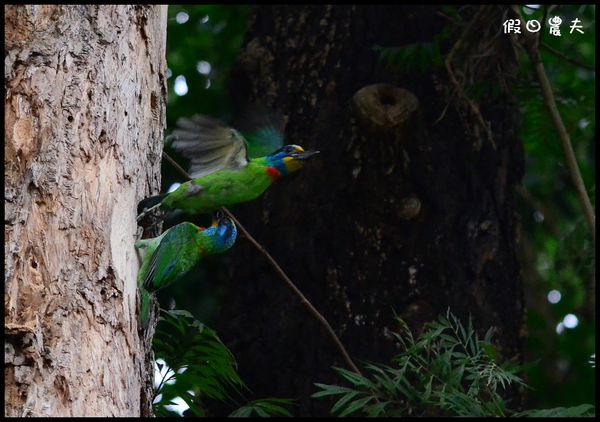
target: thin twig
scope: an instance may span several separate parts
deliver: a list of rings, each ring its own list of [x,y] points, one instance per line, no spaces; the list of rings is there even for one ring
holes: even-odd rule
[[[180,165],[165,152],[163,150],[163,158],[167,160],[184,178],[188,180],[188,181],[193,179],[192,178]]]
[[[564,151],[566,162],[575,188],[594,242],[595,242],[595,214],[584,183],[575,155],[570,138],[557,107],[553,92],[542,62],[539,50],[539,43],[537,37],[534,33],[524,32],[522,43],[530,58],[537,78],[540,84],[543,99],[552,121],[557,131],[559,140]],[[522,19],[518,6],[512,6],[515,13]]]
[[[299,298],[303,306],[320,322],[334,342],[349,366],[357,373],[362,375],[362,373],[353,361],[346,349],[326,319],[311,303],[296,286],[265,248],[252,236],[232,213],[226,207],[220,207],[235,223],[238,229],[260,253],[264,255],[284,282]],[[170,157],[167,153],[163,151],[163,156],[187,181],[192,180],[189,174]]]
[[[253,238],[235,216],[225,207],[220,208],[235,222],[237,227],[242,233],[253,245],[253,246],[263,254],[271,264],[282,279],[287,285],[299,298],[301,302],[319,321],[327,331],[347,362],[354,371],[362,375],[359,369],[354,363],[343,345],[328,322],[316,309],[285,273],[272,256],[264,248],[264,247]]]
[[[542,47],[558,57],[574,65],[582,68],[588,70],[595,71],[595,66],[590,65],[579,61],[568,56],[558,50],[547,44],[542,42],[540,47]]]
[[[488,11],[487,6],[481,5],[467,26],[460,38],[456,42],[446,57],[445,62],[445,66],[450,79],[458,94],[468,106],[485,132],[494,150],[498,149],[497,148],[489,126],[485,121],[481,113],[477,104],[466,95],[457,79],[452,67],[452,60],[454,56],[460,48],[473,28],[485,11]]]

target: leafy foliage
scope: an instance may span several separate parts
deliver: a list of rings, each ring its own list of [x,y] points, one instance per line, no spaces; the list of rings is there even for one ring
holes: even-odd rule
[[[227,117],[230,113],[230,103],[227,88],[228,76],[241,46],[246,29],[250,7],[246,5],[169,5],[167,27],[167,62],[168,72],[167,135],[180,117],[189,117],[195,114],[207,114],[227,121]],[[230,278],[228,254],[207,259],[183,281],[158,292],[157,297],[163,308],[173,307],[170,303],[175,300],[177,308],[190,310],[195,317],[209,325],[215,325],[220,302]],[[166,192],[173,184],[182,182],[182,176],[168,163],[162,162],[162,183],[161,192]],[[180,76],[184,77],[189,91],[184,95],[175,94],[176,79]],[[200,226],[210,225],[210,215],[192,216],[186,219]],[[187,161],[166,144],[165,151],[179,163],[183,168],[187,168]],[[163,229],[181,222],[180,218],[168,218]],[[187,18],[178,20],[179,15]]]
[[[568,408],[560,407],[549,409],[535,410],[531,410],[518,413],[513,416],[540,417],[588,417],[595,416],[595,410],[594,406],[587,404],[576,406]]]
[[[293,400],[287,399],[268,398],[266,399],[256,400],[251,402],[246,405],[241,407],[229,415],[231,417],[247,417],[256,416],[260,417],[283,416],[291,417],[292,415],[285,406],[289,406],[293,404]]]
[[[321,389],[311,396],[315,398],[332,397],[338,398],[330,413],[342,416],[361,414],[365,416],[506,416],[514,413],[506,408],[505,402],[500,393],[506,391],[511,386],[526,386],[517,374],[522,368],[510,362],[496,363],[497,352],[492,343],[493,332],[491,327],[481,340],[473,328],[471,318],[466,327],[449,311],[445,316],[439,316],[437,320],[428,324],[424,333],[415,339],[407,325],[400,318],[401,331],[392,334],[403,351],[392,359],[391,365],[369,364],[365,366],[370,374],[363,376],[338,367],[334,369],[351,387],[315,383]],[[582,405],[575,408],[561,408],[524,412],[516,416],[532,416],[540,414],[565,415],[587,414],[595,408],[590,405]]]
[[[154,411],[157,416],[180,416],[167,407],[176,404],[174,400],[179,397],[185,401],[194,416],[206,416],[205,400],[215,400],[225,404],[232,401],[233,393],[237,395],[247,388],[237,373],[237,367],[234,357],[218,337],[216,333],[195,319],[189,312],[180,310],[162,311],[154,338],[153,344],[156,360],[162,359],[171,370],[166,371],[155,393]],[[292,416],[286,407],[293,403],[292,399],[267,398],[250,402],[231,413],[230,416],[245,417],[257,415],[261,417],[276,416]]]
[[[580,212],[579,204],[564,163],[564,155],[542,101],[529,61],[525,54],[519,54],[521,67],[515,94],[520,107],[522,124],[519,133],[526,153],[527,169],[523,185],[537,202],[519,201],[522,220],[522,263],[528,300],[528,352],[531,359],[539,359],[541,363],[528,370],[528,381],[536,389],[528,396],[538,406],[554,406],[595,400],[595,377],[588,363],[589,356],[595,351],[595,304],[592,284],[595,277],[595,248]],[[178,117],[195,113],[205,113],[221,117],[229,113],[225,80],[243,39],[250,7],[235,5],[171,6],[169,8],[167,61],[173,75],[169,79],[168,127],[172,127]],[[576,156],[593,202],[595,197],[595,71],[577,66],[542,46],[542,59],[553,89],[558,99],[558,106],[574,145]],[[563,37],[551,37],[544,25],[542,41],[563,54],[590,66],[595,66],[595,5],[562,5],[529,9],[527,19],[541,19],[548,7],[563,19]],[[375,46],[382,62],[399,73],[417,72],[427,66],[439,66],[448,50],[467,24],[461,17],[463,7],[442,6],[441,10],[449,19],[448,30],[424,45],[390,46]],[[227,280],[226,276],[215,277],[228,263],[215,260],[201,267],[203,282],[183,283],[159,294],[164,306],[174,296],[178,304],[209,322],[215,313],[219,299],[218,294]],[[555,329],[567,312],[578,315],[580,325],[557,336]],[[185,75],[190,92],[179,97],[173,93],[174,81],[178,75]],[[180,178],[168,165],[163,165],[163,191]],[[568,33],[568,23],[575,18],[581,19],[585,34]],[[549,304],[544,296],[551,289],[558,289],[563,296],[559,304]],[[373,406],[373,412],[386,411],[390,405],[370,402],[365,407]],[[209,74],[198,73],[198,61],[211,63]],[[190,19],[182,25],[175,20],[179,12],[186,12]],[[558,235],[549,228],[553,226],[557,227]],[[489,22],[499,28],[499,22]]]
[[[535,406],[552,406],[558,403],[573,405],[583,400],[592,400],[595,395],[594,375],[586,363],[587,359],[595,350],[595,301],[593,292],[595,275],[595,252],[594,241],[583,217],[580,205],[568,171],[558,137],[541,97],[539,87],[527,54],[519,51],[520,72],[515,94],[520,106],[521,116],[520,136],[523,141],[527,163],[527,171],[522,184],[529,195],[520,202],[522,221],[522,248],[525,288],[531,292],[528,307],[528,355],[540,360],[540,364],[528,370],[528,380],[538,393],[529,395]],[[541,58],[557,102],[557,106],[571,140],[581,173],[593,204],[595,199],[595,71],[588,68],[595,64],[595,5],[565,5],[556,7],[544,5],[538,9],[529,9],[525,19],[542,20],[546,12],[550,16],[559,15],[563,20],[563,37],[549,36],[546,26],[541,36]],[[566,314],[578,315],[579,323],[576,328],[563,330],[558,328]],[[561,292],[560,303],[551,304],[546,299],[546,295],[551,289]],[[579,19],[583,26],[583,34],[577,32],[569,33],[568,27],[573,19]]]
[[[172,127],[178,116],[190,116],[190,109],[197,113],[208,114],[217,116],[228,111],[229,106],[226,91],[226,84],[228,75],[242,42],[246,27],[246,23],[249,12],[249,6],[233,5],[171,5],[168,10],[169,20],[167,43],[167,62],[172,75],[169,79],[169,89],[172,90],[177,76],[184,75],[189,89],[188,94],[182,96],[169,94],[169,104],[168,127]],[[187,15],[187,20],[181,24],[177,19],[179,14]],[[200,68],[200,63],[205,64],[206,69]]]
[[[403,351],[392,359],[392,365],[367,364],[371,376],[363,376],[335,367],[336,372],[352,384],[352,388],[318,384],[322,391],[315,393],[313,397],[342,395],[330,411],[345,416],[360,411],[368,416],[426,416],[435,409],[444,415],[467,416],[505,415],[504,401],[498,391],[500,386],[504,390],[513,383],[524,384],[515,374],[518,368],[510,364],[499,365],[494,361],[495,349],[491,342],[492,330],[488,330],[483,339],[479,339],[472,326],[471,319],[466,329],[456,317],[448,312],[446,316],[442,316],[428,325],[426,332],[416,340],[407,325],[399,318],[402,329],[399,333],[392,333]]]
[[[172,404],[172,400],[177,397],[181,397],[195,415],[201,416],[205,414],[202,401],[206,398],[224,401],[229,397],[229,393],[246,387],[238,375],[236,363],[232,354],[213,331],[198,321],[187,311],[175,310],[167,311],[163,310],[154,336],[153,345],[156,359],[163,359],[172,370],[162,381],[157,390],[156,395],[160,395],[160,400],[155,403],[155,412],[159,415],[165,415],[165,406]]]
[[[541,364],[528,370],[529,380],[538,392],[529,396],[536,405],[550,406],[558,402],[574,404],[582,399],[591,400],[595,395],[595,381],[586,364],[587,357],[595,351],[595,297],[593,293],[595,276],[595,245],[582,213],[557,133],[542,98],[540,87],[527,54],[518,50],[519,74],[512,91],[519,106],[521,124],[519,130],[526,157],[526,170],[519,205],[522,218],[521,251],[525,288],[528,293],[528,355],[533,359],[540,359]],[[540,7],[522,7],[525,20],[535,19],[541,22],[551,16],[559,16],[563,19],[562,36],[551,36],[545,23],[541,32],[540,51],[545,70],[553,90],[561,117],[570,136],[579,166],[592,203],[595,198],[595,5],[572,5],[552,6],[544,5]],[[456,7],[444,6],[441,13],[451,22],[433,41],[397,47],[375,47],[382,62],[399,75],[438,68],[449,48],[467,24]],[[474,84],[465,88],[467,95],[478,102],[484,97],[494,97],[495,86]],[[560,330],[561,322],[567,313],[578,315],[579,324],[574,330]],[[559,304],[549,304],[545,295],[551,290],[559,290],[562,298]],[[583,33],[569,31],[569,24],[577,18],[583,26]],[[466,55],[465,65],[472,57]],[[460,31],[451,33],[454,27]]]

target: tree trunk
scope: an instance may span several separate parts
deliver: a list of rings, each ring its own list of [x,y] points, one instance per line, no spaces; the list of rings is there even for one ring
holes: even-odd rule
[[[138,416],[151,414],[152,367],[147,345],[138,333],[136,274],[139,265],[133,245],[136,234],[136,202],[159,189],[162,136],[165,120],[166,80],[165,74],[166,6],[5,6],[5,386],[5,416]]]
[[[499,87],[498,95],[467,101],[449,79],[446,69],[415,71],[392,70],[380,64],[374,46],[396,47],[431,41],[446,25],[436,6],[340,6],[280,7],[262,6],[254,10],[246,42],[233,77],[232,91],[236,105],[259,99],[287,115],[286,141],[321,151],[321,155],[296,174],[278,182],[260,200],[237,207],[238,216],[331,323],[356,362],[375,361],[387,363],[397,350],[388,331],[397,329],[394,311],[417,330],[448,308],[464,320],[471,314],[478,329],[496,326],[496,340],[503,357],[520,357],[522,343],[523,304],[519,263],[516,256],[516,228],[514,188],[523,175],[523,148],[515,134],[516,110],[509,89],[516,62],[507,37],[496,37],[499,30],[488,22],[500,22],[503,9],[489,6],[456,50],[454,64],[473,79],[466,88],[479,84]],[[300,415],[324,415],[329,405],[309,398],[316,382],[333,382],[332,366],[346,366],[332,341],[285,287],[263,257],[241,239],[234,251],[234,275],[223,304],[218,332],[238,359],[241,375],[258,397],[271,396],[300,398]],[[443,50],[446,55],[478,9],[470,7],[464,22]],[[487,47],[486,58],[474,64],[465,59],[482,52]]]

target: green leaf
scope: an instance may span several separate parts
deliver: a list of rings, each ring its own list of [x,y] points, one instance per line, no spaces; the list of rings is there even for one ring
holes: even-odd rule
[[[571,407],[559,407],[547,409],[530,410],[518,413],[513,416],[526,417],[574,417],[591,416],[595,416],[595,406],[588,404],[582,404],[582,405]]]
[[[425,386],[425,391],[423,395],[423,400],[427,401],[430,398],[432,390],[433,375],[431,375],[429,379],[429,380]]]
[[[351,403],[340,415],[342,417],[349,415],[353,413],[359,409],[363,408],[367,403],[373,399],[373,397],[372,396],[368,396]]]
[[[454,337],[450,335],[446,334],[440,334],[440,337],[445,340],[450,344],[453,344],[458,343],[458,340]]]
[[[370,388],[374,388],[373,383],[363,376],[342,368],[334,367],[334,370],[344,377],[346,379],[356,386],[364,386]]]
[[[262,417],[281,416],[290,417],[293,415],[283,406],[289,406],[294,404],[294,401],[290,399],[270,398],[263,399],[257,400],[248,403],[247,405],[241,407],[230,414],[229,417],[249,417],[255,415]]]
[[[353,392],[349,392],[335,403],[331,410],[331,413],[334,414],[338,412],[350,401],[355,397],[362,393],[359,391],[351,391]]]
[[[384,401],[382,402],[377,403],[367,406],[365,406],[364,410],[367,415],[371,417],[377,417],[381,415],[384,411],[386,406],[391,402],[389,401]]]
[[[344,394],[355,391],[355,390],[348,388],[334,385],[330,385],[315,383],[316,386],[324,390],[315,393],[310,396],[314,398],[318,398],[333,395]]]
[[[175,371],[172,377],[175,382],[171,384],[163,383],[156,395],[163,393],[165,398],[182,397],[190,407],[191,411],[198,416],[204,413],[202,406],[202,397],[223,401],[233,392],[246,387],[237,374],[237,365],[232,354],[213,331],[194,318],[189,312],[180,310],[161,311],[159,321],[154,338],[153,345],[156,359],[163,359],[170,368]],[[154,405],[155,409],[165,405],[162,400]],[[189,395],[188,390],[199,392],[199,394]],[[180,368],[187,368],[183,373],[177,373]]]

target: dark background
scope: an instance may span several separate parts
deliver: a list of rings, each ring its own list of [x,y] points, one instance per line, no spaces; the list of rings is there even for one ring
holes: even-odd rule
[[[247,228],[270,251],[297,284],[331,322],[357,360],[387,361],[394,351],[381,333],[396,311],[418,327],[449,307],[459,315],[474,314],[477,327],[499,326],[503,356],[518,355],[528,365],[528,382],[534,389],[527,393],[525,408],[567,406],[595,402],[595,376],[588,361],[595,350],[595,247],[582,215],[557,136],[547,114],[526,54],[511,50],[509,41],[495,38],[494,69],[475,70],[468,94],[482,104],[482,113],[490,120],[498,151],[483,143],[479,153],[473,153],[473,137],[463,127],[470,116],[452,103],[438,125],[433,125],[448,103],[434,81],[443,80],[444,66],[434,67],[435,55],[420,69],[417,56],[402,57],[403,69],[386,64],[376,49],[437,41],[444,58],[477,7],[446,8],[442,7],[391,6],[353,10],[348,6],[306,8],[225,6],[170,6],[167,40],[169,76],[168,128],[181,116],[203,113],[229,121],[241,101],[260,98],[288,115],[286,135],[288,142],[322,150],[321,159],[292,177],[277,183],[260,200],[231,208]],[[206,259],[190,279],[159,293],[161,306],[187,309],[217,332],[240,363],[240,375],[258,397],[303,395],[301,415],[323,410],[305,398],[315,390],[311,382],[332,382],[328,367],[342,364],[329,339],[277,278],[262,256],[241,237],[228,255]],[[549,12],[563,17],[562,37],[543,36],[542,58],[593,202],[595,195],[595,6],[561,6]],[[420,100],[421,116],[408,131],[414,140],[398,149],[360,140],[374,137],[370,131],[352,122],[351,98],[361,87],[381,81],[411,90]],[[419,198],[423,207],[415,220],[404,220],[386,200],[412,196]],[[277,51],[272,63],[261,67],[262,56],[249,58],[244,46],[256,38],[271,52]],[[469,235],[469,222],[492,222],[489,237]],[[163,166],[163,191],[181,179],[166,162]],[[502,13],[499,8],[481,34],[501,31]],[[319,24],[322,18],[340,25],[330,41]],[[569,34],[568,25],[573,18],[581,19],[585,33]],[[399,177],[388,177],[383,170],[395,163],[405,168]],[[280,23],[302,15],[308,20],[303,28]],[[578,325],[570,329],[561,324],[568,313],[577,316]],[[505,186],[496,187],[498,167],[508,172]],[[543,11],[523,8],[526,17],[541,19]],[[554,289],[562,294],[559,303],[549,303],[548,293]],[[335,63],[334,56],[342,63],[341,70],[320,64],[320,59]],[[497,253],[490,264],[480,265],[487,250]],[[354,178],[357,151],[362,158],[358,177]],[[325,44],[334,45],[328,57],[320,57]],[[307,54],[305,69],[299,65],[299,54]],[[497,196],[506,194],[506,201],[498,208]],[[469,48],[459,58],[469,64]],[[332,93],[327,90],[327,81],[337,83]],[[507,80],[507,89],[499,89],[498,80]],[[207,216],[190,220],[206,225]],[[417,273],[418,287],[411,283],[412,273]],[[184,76],[187,93],[179,94]],[[342,30],[344,22],[350,26],[347,36]],[[378,260],[382,253],[388,256],[383,264]],[[311,96],[316,96],[317,105],[311,107]],[[346,302],[353,310],[346,315]],[[293,39],[294,48],[284,46]]]

